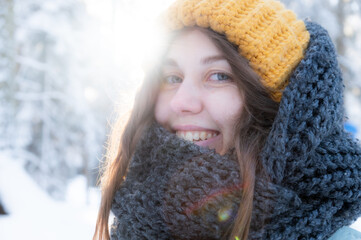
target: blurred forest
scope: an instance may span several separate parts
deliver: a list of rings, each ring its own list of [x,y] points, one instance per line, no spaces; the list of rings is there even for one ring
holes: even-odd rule
[[[132,34],[120,27],[119,22],[125,23],[119,17],[126,12],[127,16],[140,17],[140,7],[147,11],[152,1],[130,0],[117,0],[99,1],[108,6],[105,10],[106,20],[98,18],[90,13],[86,0],[0,0],[0,151],[6,151],[21,159],[26,172],[50,195],[55,199],[62,200],[69,181],[79,175],[86,176],[88,188],[96,185],[99,164],[105,151],[106,141],[115,112],[125,112],[130,109],[136,88],[142,76],[135,67],[139,58],[132,57],[129,52],[122,54],[123,45],[132,41]],[[344,73],[345,87],[345,106],[349,118],[347,128],[360,138],[361,124],[361,38],[361,0],[283,0],[283,2],[297,13],[300,18],[308,18],[321,24],[328,30],[338,50],[340,64]],[[110,34],[104,34],[105,28],[110,28]],[[172,1],[161,1],[161,5]]]

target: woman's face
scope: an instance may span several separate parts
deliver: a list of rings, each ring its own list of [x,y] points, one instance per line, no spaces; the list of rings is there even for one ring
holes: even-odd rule
[[[162,85],[156,102],[155,111],[155,117],[157,122],[173,133],[180,137],[193,142],[197,145],[215,149],[217,153],[224,154],[230,148],[234,146],[233,138],[235,125],[239,118],[242,110],[243,104],[239,90],[234,81],[231,67],[221,52],[205,34],[198,30],[191,30],[182,34],[172,42],[162,65]]]

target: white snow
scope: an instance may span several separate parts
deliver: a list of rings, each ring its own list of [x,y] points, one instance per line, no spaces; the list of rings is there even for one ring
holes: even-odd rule
[[[0,195],[1,201],[9,214],[5,216],[0,217],[0,240],[35,239],[40,240],[91,239],[94,230],[100,196],[99,190],[90,190],[87,202],[84,179],[80,177],[74,180],[70,185],[66,202],[58,202],[51,199],[32,179],[23,169],[20,159],[12,159],[5,153],[0,153]]]

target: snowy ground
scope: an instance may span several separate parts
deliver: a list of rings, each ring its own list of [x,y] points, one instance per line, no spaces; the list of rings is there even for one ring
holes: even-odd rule
[[[12,159],[0,152],[0,192],[1,200],[9,215],[0,218],[0,240],[18,240],[22,239],[37,240],[62,240],[66,239],[71,240],[91,239],[94,229],[99,201],[99,191],[95,189],[89,192],[89,204],[86,203],[85,179],[81,178],[75,179],[70,185],[66,202],[58,202],[53,200],[41,190],[33,180],[26,174],[21,165],[21,161]]]
[[[23,170],[20,160],[12,159],[5,154],[0,152],[0,194],[2,198],[2,202],[10,214],[4,217],[0,217],[0,240],[18,240],[22,239],[37,240],[70,240],[74,239],[79,240],[91,239],[94,229],[98,205],[99,205],[99,191],[95,189],[91,190],[89,194],[89,204],[86,203],[85,180],[82,178],[75,179],[70,185],[66,202],[57,202],[48,197]],[[351,226],[361,232],[361,218]]]

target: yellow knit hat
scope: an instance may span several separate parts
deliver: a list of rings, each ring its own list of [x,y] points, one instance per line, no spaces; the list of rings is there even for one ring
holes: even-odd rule
[[[273,0],[177,0],[168,9],[163,16],[163,22],[169,30],[175,30],[196,25],[200,27],[209,28],[221,34],[224,34],[230,42],[238,46],[240,54],[244,57],[249,60],[250,65],[253,69],[262,79],[263,83],[269,90],[274,100],[280,101],[282,95],[282,91],[288,83],[288,78],[294,69],[304,56],[304,52],[307,47],[310,37],[303,21],[297,20],[295,14],[291,11],[286,9],[280,2]]]

